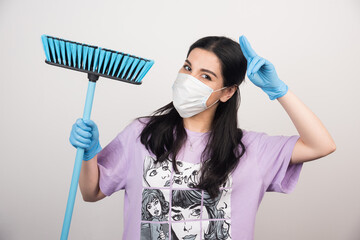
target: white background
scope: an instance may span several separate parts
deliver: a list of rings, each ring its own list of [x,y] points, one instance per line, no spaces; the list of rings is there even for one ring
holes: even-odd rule
[[[305,163],[295,190],[290,194],[266,193],[258,212],[255,230],[255,239],[277,240],[282,239],[301,240],[305,239],[352,240],[360,239],[360,197],[359,112],[360,4],[359,0],[319,1],[310,0],[296,1],[268,1],[264,0],[230,1],[189,0],[177,1],[44,1],[30,1],[0,0],[0,7],[0,164],[0,240],[35,239],[59,239],[69,190],[76,149],[71,146],[69,139],[71,127],[77,118],[82,116],[88,82],[86,74],[51,66],[44,63],[45,57],[40,36],[44,34],[112,49],[155,60],[154,65],[139,86],[124,83],[101,77],[96,86],[92,117],[99,127],[101,145],[105,146],[134,118],[148,114],[171,101],[171,86],[185,58],[189,46],[199,38],[210,35],[223,35],[238,41],[238,37],[244,34],[256,52],[273,63],[279,76],[300,99],[318,116],[334,138],[337,148],[334,153],[318,160]],[[123,190],[96,203],[84,202],[78,189],[69,239],[122,239]],[[296,129],[278,101],[270,101],[266,94],[247,78],[241,88],[242,100],[238,114],[240,127],[250,130],[266,132],[271,135],[297,135]]]

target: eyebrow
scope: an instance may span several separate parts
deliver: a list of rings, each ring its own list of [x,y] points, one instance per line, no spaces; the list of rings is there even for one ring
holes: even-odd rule
[[[203,69],[200,69],[201,71],[210,73],[211,74],[215,76],[216,77],[218,76],[213,72],[209,70],[205,69],[201,68]],[[187,62],[191,67],[191,64],[189,60],[187,59],[184,61]]]
[[[197,204],[195,204],[189,207],[189,209],[192,209],[196,207],[202,205],[199,203]],[[177,213],[181,212],[181,210],[177,210],[173,208],[172,207],[172,211]]]
[[[200,203],[192,205],[189,209],[192,209],[196,207],[202,205]]]

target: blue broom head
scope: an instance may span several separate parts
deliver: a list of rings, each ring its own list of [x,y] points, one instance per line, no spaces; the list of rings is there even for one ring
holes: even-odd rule
[[[94,75],[113,79],[135,84],[141,84],[144,77],[154,63],[153,60],[137,57],[129,54],[99,47],[75,42],[54,37],[46,35],[41,36],[46,58],[45,62],[49,64],[83,72]]]

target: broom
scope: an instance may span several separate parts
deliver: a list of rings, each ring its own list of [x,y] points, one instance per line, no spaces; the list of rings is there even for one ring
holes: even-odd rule
[[[46,58],[45,62],[51,65],[87,73],[89,81],[88,86],[83,117],[84,120],[89,120],[90,118],[95,88],[96,82],[100,76],[133,84],[140,85],[143,78],[152,66],[155,61],[112,50],[62,39],[46,35],[41,36]],[[66,240],[68,236],[79,179],[84,152],[83,148],[78,147],[77,150],[71,183],[67,203],[61,236],[61,240]]]

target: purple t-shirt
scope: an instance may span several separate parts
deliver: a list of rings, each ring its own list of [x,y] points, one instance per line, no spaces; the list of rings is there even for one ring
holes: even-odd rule
[[[270,191],[289,193],[295,188],[303,164],[289,165],[292,152],[299,135],[287,136],[270,136],[265,133],[243,130],[244,135],[242,140],[246,148],[246,152],[242,157],[237,167],[230,176],[228,181],[220,187],[221,193],[217,199],[211,199],[206,191],[194,188],[199,179],[201,164],[201,154],[205,147],[209,132],[205,133],[196,132],[185,129],[189,138],[177,157],[178,175],[172,169],[171,158],[162,163],[154,163],[155,155],[146,150],[145,146],[141,144],[139,135],[145,125],[135,119],[123,129],[98,155],[98,164],[100,171],[99,185],[102,192],[108,196],[121,189],[125,189],[124,210],[124,230],[122,240],[169,239],[193,240],[202,239],[219,239],[252,240],[254,235],[255,216],[265,192]]]

